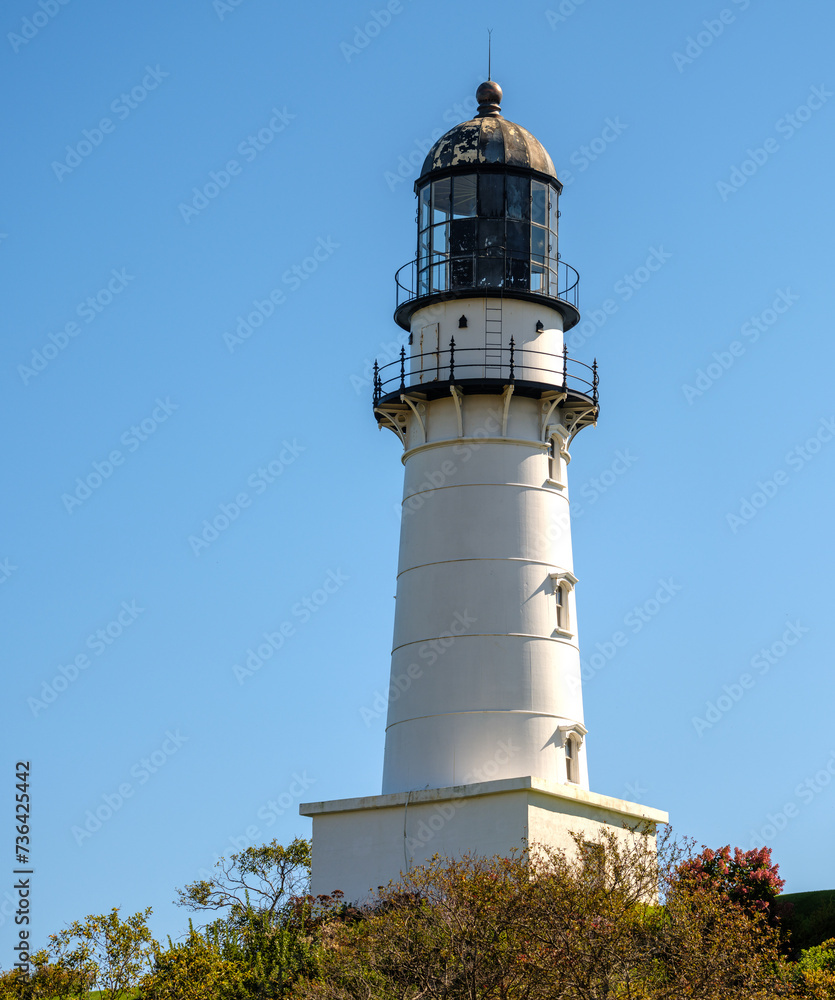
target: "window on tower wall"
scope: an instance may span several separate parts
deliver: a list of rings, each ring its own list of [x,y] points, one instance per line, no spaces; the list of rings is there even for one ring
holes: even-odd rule
[[[577,755],[578,753],[578,745],[575,737],[570,735],[566,738],[565,747],[566,769],[566,778],[568,782],[575,783],[579,782],[579,772]]]
[[[576,579],[571,573],[567,572],[551,573],[551,579],[553,586],[553,597],[555,612],[555,632],[560,636],[572,639],[574,634],[572,625],[571,604],[571,596]]]
[[[549,461],[549,481],[559,484],[561,479],[560,474],[560,458],[558,441],[552,437],[549,443],[549,451],[548,455]]]
[[[561,452],[561,439],[557,436],[553,436],[549,439],[548,448],[548,485],[555,486],[560,489],[565,489],[565,484],[563,478],[563,460]]]
[[[568,627],[568,620],[567,597],[565,588],[561,584],[556,587],[555,594],[557,629],[561,631],[567,631]]]

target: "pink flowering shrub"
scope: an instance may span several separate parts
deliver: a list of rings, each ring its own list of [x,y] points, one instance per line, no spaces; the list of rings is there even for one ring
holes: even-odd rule
[[[772,863],[770,848],[764,847],[743,852],[738,846],[732,851],[728,845],[716,851],[704,847],[701,853],[681,864],[677,869],[681,877],[707,889],[717,891],[733,902],[751,911],[758,911],[769,917],[773,913],[772,904],[786,882],[778,876],[779,865]]]

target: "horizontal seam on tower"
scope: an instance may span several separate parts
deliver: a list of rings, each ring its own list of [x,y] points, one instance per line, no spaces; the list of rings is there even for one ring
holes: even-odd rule
[[[474,561],[518,562],[534,565],[554,567],[554,562],[520,557],[510,557],[464,557],[459,559],[439,560],[413,566],[398,572],[397,579],[406,573],[417,569],[435,565],[444,565],[454,563]]]
[[[451,638],[456,639],[471,637],[513,637],[539,639],[556,642],[562,642],[563,644],[576,646],[577,642],[567,642],[565,637],[531,633],[515,633],[511,632],[495,633],[484,633],[466,632],[458,635],[447,635],[420,639],[400,644],[391,650],[392,655],[399,650],[408,646]]]
[[[531,484],[519,483],[461,483],[457,484],[451,484],[447,486],[433,487],[423,490],[418,490],[403,497],[402,505],[411,497],[444,489],[452,489],[472,487],[495,486],[505,487],[510,486],[543,492],[562,497],[567,500],[568,496],[566,489],[559,490],[552,488]]]
[[[556,719],[568,719],[568,721],[581,722],[583,720],[570,720],[567,716],[524,709],[494,709],[475,709],[451,712],[436,713],[420,716],[410,717],[387,725],[386,730],[408,722],[461,714],[521,714],[543,718]]]
[[[468,445],[473,444],[496,443],[532,447],[545,452],[550,444],[539,439],[521,439],[506,437],[466,437],[462,436],[448,439],[441,439],[437,441],[425,442],[403,452],[402,459],[404,465],[407,458],[414,454],[440,447],[464,444]]]

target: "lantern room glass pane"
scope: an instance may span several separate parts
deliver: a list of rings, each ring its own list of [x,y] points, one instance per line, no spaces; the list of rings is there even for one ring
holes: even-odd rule
[[[451,265],[451,280],[453,288],[460,287],[473,287],[474,261],[474,257],[465,257],[463,258],[453,258]]]
[[[477,223],[475,219],[461,219],[453,221],[450,225],[450,251],[453,256],[472,253],[476,248],[476,227]]]
[[[430,251],[430,231],[427,230],[419,234],[418,253],[418,266],[422,267],[426,264]]]
[[[477,281],[476,283],[478,287],[501,287],[504,283],[504,268],[505,264],[504,259],[500,256],[490,257],[482,256],[477,258]]]
[[[483,218],[502,218],[504,214],[504,176],[500,174],[484,174],[479,176],[478,183],[478,217]]]
[[[508,252],[514,256],[526,256],[529,251],[529,225],[523,222],[508,221],[506,225],[506,245]]]
[[[434,265],[431,269],[432,273],[432,287],[433,291],[444,291],[448,289],[448,266],[446,262],[442,262]]]
[[[527,290],[530,288],[530,262],[527,257],[513,256],[509,256],[506,260],[506,274],[508,287]]]
[[[449,217],[450,211],[451,178],[444,179],[432,182],[432,220],[433,224],[447,221]]]
[[[452,218],[471,218],[476,216],[476,209],[477,177],[474,173],[470,175],[458,175],[453,178],[452,209]]]
[[[528,178],[508,174],[507,181],[507,217],[513,219],[528,220],[530,216],[530,182]]]
[[[547,232],[542,226],[531,225],[531,256],[542,264],[546,256]]]
[[[430,225],[430,207],[431,185],[427,184],[419,191],[419,230],[424,230]]]
[[[556,234],[552,231],[548,231],[548,255],[555,261],[558,255],[557,250],[557,239]]]
[[[557,190],[552,186],[550,189],[550,216],[549,227],[552,232],[556,235],[558,231],[558,204],[559,198]]]
[[[437,225],[432,227],[432,250],[433,254],[447,254],[449,249],[449,224],[445,225]]]
[[[547,225],[548,211],[548,190],[547,185],[534,179],[531,183],[531,221],[543,226]]]
[[[504,243],[503,222],[498,220],[481,220],[479,223],[479,229],[478,233],[479,241],[479,247],[485,249],[496,247],[502,247]]]

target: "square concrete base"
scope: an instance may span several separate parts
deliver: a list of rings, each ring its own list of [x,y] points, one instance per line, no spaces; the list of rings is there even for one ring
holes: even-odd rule
[[[667,812],[586,791],[578,786],[551,783],[532,777],[519,777],[467,785],[367,797],[301,804],[299,813],[313,818],[312,892],[315,896],[341,889],[347,901],[364,902],[381,886],[436,854],[457,858],[469,852],[488,857],[522,847],[522,840],[573,851],[572,830],[594,841],[602,826],[628,837],[629,830],[646,823],[652,829],[669,821]]]

